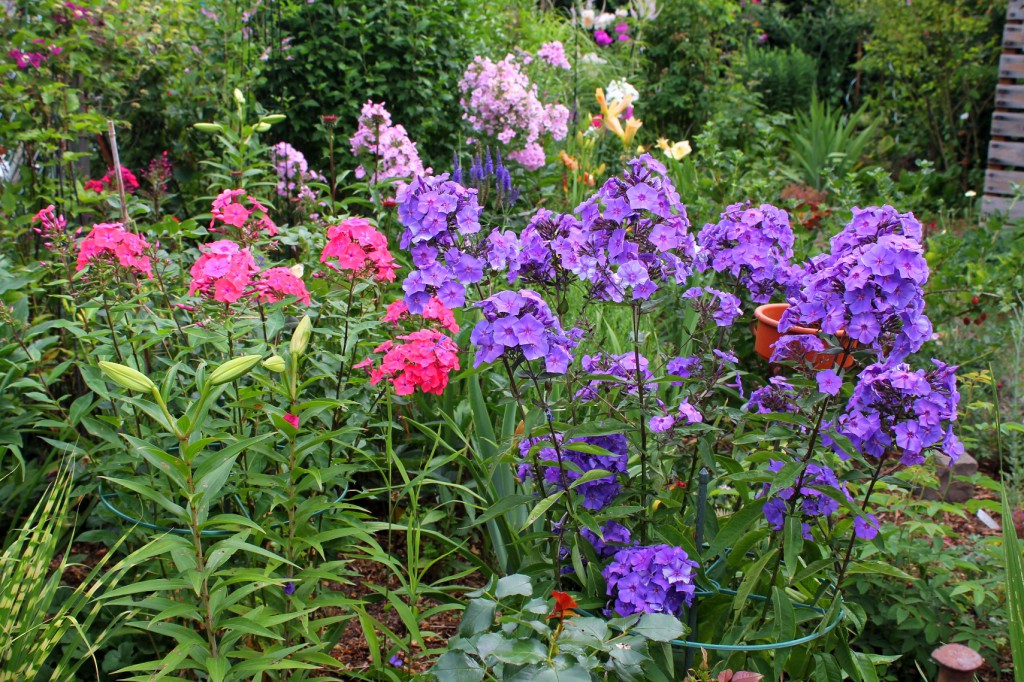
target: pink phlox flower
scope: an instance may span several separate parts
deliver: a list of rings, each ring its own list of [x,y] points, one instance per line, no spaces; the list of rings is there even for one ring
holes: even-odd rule
[[[152,278],[152,268],[150,260],[146,253],[150,246],[144,238],[125,229],[121,223],[95,224],[91,231],[79,244],[76,271],[80,271],[90,264],[104,259],[114,261],[123,268]]]
[[[339,225],[328,227],[328,241],[321,254],[320,262],[339,272],[349,272],[354,277],[372,277],[381,282],[393,282],[398,266],[387,247],[387,239],[364,218],[348,218]]]
[[[260,279],[256,286],[259,302],[279,302],[284,296],[294,296],[307,305],[311,304],[310,296],[302,279],[298,277],[287,267],[273,267],[260,274]]]
[[[218,222],[235,228],[240,231],[241,239],[244,243],[253,243],[262,236],[273,237],[278,234],[278,230],[274,222],[270,219],[268,209],[255,198],[241,189],[229,190],[222,191],[212,202],[210,230],[214,232],[218,231],[216,226]],[[245,206],[244,201],[248,201],[251,208]]]
[[[255,277],[259,272],[254,258],[248,248],[242,248],[229,240],[222,240],[199,247],[202,254],[190,270],[192,279],[189,290],[189,295],[199,294],[223,303],[233,303],[252,292]]]

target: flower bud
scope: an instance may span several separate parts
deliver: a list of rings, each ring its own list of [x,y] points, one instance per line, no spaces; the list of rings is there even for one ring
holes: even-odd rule
[[[263,122],[261,121],[253,126],[253,130],[258,133],[262,133],[270,130],[271,126],[269,123]]]
[[[311,335],[312,325],[309,316],[304,316],[295,329],[290,342],[290,351],[293,356],[298,356],[305,352]]]
[[[236,88],[233,91],[234,98],[239,105],[245,105],[245,99],[243,94],[240,89]]]
[[[144,374],[130,367],[116,363],[102,361],[98,363],[101,371],[111,380],[123,388],[130,390],[145,392],[156,392],[157,388],[155,384]]]
[[[247,373],[261,360],[261,356],[255,354],[234,358],[222,364],[210,374],[209,383],[214,386],[230,382],[242,376]]]
[[[261,117],[260,122],[265,123],[272,125],[282,122],[287,118],[284,114],[271,114]]]
[[[219,124],[213,123],[197,123],[193,124],[194,128],[202,132],[209,133],[219,133],[223,131],[223,127]]]
[[[284,371],[286,368],[285,360],[280,356],[275,354],[262,363],[263,367],[270,371],[279,373]]]

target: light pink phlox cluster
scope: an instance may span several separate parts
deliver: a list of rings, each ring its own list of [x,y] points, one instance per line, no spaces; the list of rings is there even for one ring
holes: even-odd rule
[[[88,235],[79,244],[76,271],[80,271],[95,261],[106,259],[114,260],[123,268],[145,275],[152,279],[152,268],[149,257],[145,253],[150,246],[144,238],[125,229],[121,223],[101,224],[94,225]]]
[[[336,271],[350,271],[353,277],[372,276],[380,282],[393,282],[398,267],[388,249],[387,238],[363,218],[347,218],[341,224],[328,228],[328,242],[322,252],[320,261]]]
[[[538,142],[541,136],[549,132],[555,140],[564,139],[568,133],[569,110],[559,103],[541,103],[536,85],[532,84],[514,55],[510,54],[498,62],[479,56],[468,66],[459,85],[463,96],[460,101],[464,111],[463,118],[468,121],[476,131],[496,138],[508,146],[516,139],[515,149],[507,155],[532,170],[543,164],[538,154],[544,152]]]
[[[59,235],[64,233],[66,229],[66,220],[64,216],[56,213],[55,205],[51,205],[39,211],[32,219],[33,223],[40,222],[41,226],[31,228],[46,240],[44,243],[47,248],[52,248],[52,239]]]
[[[199,247],[202,254],[190,270],[192,278],[188,295],[194,295],[198,292],[203,296],[224,303],[233,303],[250,293],[254,278],[260,272],[250,251],[229,240],[221,240]]]
[[[357,131],[350,139],[352,153],[358,157],[362,156],[364,160],[355,170],[356,178],[363,179],[369,174],[369,182],[378,182],[391,179],[406,178],[430,174],[433,169],[423,167],[415,143],[411,141],[405,128],[401,125],[392,125],[391,117],[384,104],[368,101],[362,108]],[[406,183],[395,183],[400,187]]]
[[[421,317],[427,320],[435,321],[453,333],[459,333],[459,327],[455,320],[453,312],[445,306],[438,297],[433,296],[425,306]],[[411,317],[407,306],[403,299],[399,299],[388,305],[383,321],[395,324],[402,320]]]
[[[273,159],[279,180],[277,187],[277,193],[281,196],[315,200],[315,193],[307,184],[312,181],[319,181],[324,178],[318,173],[309,169],[305,156],[299,151],[286,142],[281,141],[272,148]]]
[[[308,306],[312,302],[303,281],[288,268],[283,266],[267,269],[261,273],[259,282],[255,285],[259,302],[276,302],[287,296],[295,296]]]
[[[567,70],[571,69],[571,65],[566,56],[564,47],[561,41],[554,41],[543,44],[537,52],[537,57],[542,61],[552,66]]]
[[[211,211],[212,219],[209,229],[212,233],[220,231],[216,224],[218,222],[237,228],[241,234],[242,241],[246,243],[254,242],[262,235],[272,237],[278,234],[278,230],[274,222],[270,219],[268,209],[252,196],[247,194],[244,189],[225,190],[213,201]],[[247,208],[243,202],[243,198],[251,204],[252,208]]]

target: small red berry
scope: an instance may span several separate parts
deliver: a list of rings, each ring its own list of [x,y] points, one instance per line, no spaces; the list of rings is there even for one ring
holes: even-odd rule
[[[974,324],[979,325],[979,326],[983,324],[983,320],[980,316],[974,319]]]
[[[980,320],[983,321],[987,320],[987,314],[988,313],[982,312],[979,317]]]
[[[965,326],[966,326],[971,324],[971,318],[967,317],[964,317],[962,321]]]
[[[977,305],[980,303],[980,299],[978,296],[974,296],[973,298],[972,296],[971,302],[973,305]]]

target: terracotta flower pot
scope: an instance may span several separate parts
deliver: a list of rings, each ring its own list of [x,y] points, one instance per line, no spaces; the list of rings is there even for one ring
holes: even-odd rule
[[[789,307],[788,303],[763,304],[755,309],[756,326],[755,333],[755,352],[766,360],[771,358],[775,344],[783,335],[806,334],[816,335],[820,334],[820,329],[796,326],[790,327],[785,334],[779,332],[778,325],[784,311]],[[808,360],[813,363],[815,368],[821,370],[832,368],[836,363],[836,356],[829,354],[822,354],[811,352],[806,355]],[[853,358],[849,357],[844,364],[845,369],[853,366]],[[837,336],[843,337],[844,333],[840,331]]]

